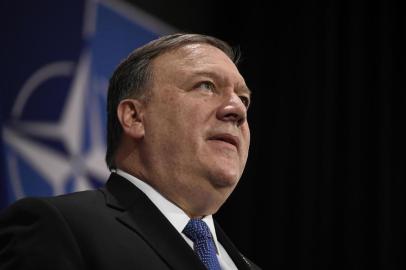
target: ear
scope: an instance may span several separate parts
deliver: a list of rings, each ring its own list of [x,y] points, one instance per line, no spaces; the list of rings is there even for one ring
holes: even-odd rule
[[[134,99],[123,99],[119,104],[117,108],[117,117],[121,124],[123,131],[123,133],[135,139],[142,139],[145,133],[143,118],[144,109],[144,105],[141,101]]]

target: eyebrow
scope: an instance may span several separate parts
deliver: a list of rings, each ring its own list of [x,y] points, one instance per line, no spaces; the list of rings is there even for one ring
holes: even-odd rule
[[[222,76],[217,73],[209,71],[194,71],[193,74],[193,76],[201,76],[214,77],[219,80],[223,82],[227,80]],[[237,86],[238,86],[236,92],[240,94],[247,94],[250,98],[252,94],[251,90],[245,85],[247,84],[242,84],[238,83]]]

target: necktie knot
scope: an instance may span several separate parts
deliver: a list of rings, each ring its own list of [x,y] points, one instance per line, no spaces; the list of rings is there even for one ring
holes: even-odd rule
[[[200,219],[191,219],[186,226],[183,231],[184,234],[194,242],[196,241],[200,241],[208,239],[212,237],[211,233],[206,223]]]
[[[183,232],[187,237],[193,241],[194,245],[194,250],[196,254],[206,267],[207,269],[212,270],[219,270],[221,269],[217,258],[216,251],[212,235],[209,228],[205,222],[200,219],[191,219],[185,227]]]

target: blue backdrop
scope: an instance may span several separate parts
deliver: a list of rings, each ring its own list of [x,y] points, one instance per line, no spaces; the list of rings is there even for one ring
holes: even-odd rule
[[[27,196],[54,195],[97,187],[104,183],[108,174],[104,161],[105,149],[105,108],[108,80],[116,65],[133,49],[162,34],[171,33],[172,29],[141,11],[120,1],[83,0],[61,1],[45,0],[41,1],[26,1],[23,5],[17,1],[3,1],[1,12],[3,30],[2,35],[1,93],[0,112],[0,209],[17,199]]]

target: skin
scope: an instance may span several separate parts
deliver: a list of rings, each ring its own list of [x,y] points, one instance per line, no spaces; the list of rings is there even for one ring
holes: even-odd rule
[[[116,156],[116,163],[119,167],[151,185],[165,197],[180,207],[192,218],[199,217],[215,213],[229,196],[236,186],[244,170],[249,150],[250,134],[247,118],[247,106],[249,102],[250,94],[243,78],[234,64],[220,49],[207,44],[190,44],[165,53],[154,59],[152,64],[153,82],[149,85],[150,94],[147,100],[126,99],[122,101],[118,107],[117,114],[124,131],[122,142]]]

